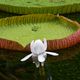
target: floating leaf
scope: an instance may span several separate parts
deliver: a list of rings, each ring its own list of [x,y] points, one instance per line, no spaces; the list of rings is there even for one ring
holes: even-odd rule
[[[0,0],[0,10],[12,13],[22,14],[26,14],[39,13],[49,13],[58,14],[69,13],[76,12],[80,12],[80,1],[78,0],[31,0],[33,1],[27,0],[19,0],[21,1],[17,0],[5,0],[7,1],[3,0]]]
[[[70,20],[62,16],[57,16],[49,14],[30,14],[32,15],[28,15],[20,16],[12,17],[1,19],[0,20],[0,48],[13,50],[24,51],[30,51],[29,48],[30,47],[25,45],[27,45],[33,40],[46,38],[48,42],[48,50],[52,50],[51,51],[58,49],[66,48],[74,45],[80,42],[80,26],[77,22],[73,21]]]

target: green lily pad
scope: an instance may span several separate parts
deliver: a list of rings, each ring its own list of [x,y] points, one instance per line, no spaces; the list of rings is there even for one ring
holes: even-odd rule
[[[43,40],[41,39],[46,38],[48,40],[61,39],[67,37],[77,31],[80,28],[77,25],[72,23],[73,22],[67,21],[62,17],[60,16],[48,15],[44,15],[36,14],[34,15],[27,15],[15,17],[0,19],[0,38],[6,39],[8,40],[15,41],[19,43],[25,47],[28,44],[33,40],[39,39]]]
[[[67,25],[60,24],[56,22],[46,22],[42,23],[35,23],[31,24],[33,23],[28,24],[26,23],[27,24],[15,25],[11,25],[4,27],[6,26],[0,27],[0,37],[3,38],[19,42],[21,44],[24,46],[27,46],[25,45],[31,42],[31,41],[35,39],[36,40],[37,39],[41,39],[45,38],[49,40],[54,39],[58,39],[63,38],[70,35],[70,34],[74,33],[75,30],[71,29],[68,28],[71,26],[65,26]]]
[[[32,1],[28,0],[5,0],[7,1],[3,0],[0,0],[0,10],[9,12],[14,13],[23,14],[38,13],[50,13],[58,14],[61,13],[59,14],[63,13],[61,14],[65,13],[78,12],[80,12],[80,1],[78,0],[30,0]]]

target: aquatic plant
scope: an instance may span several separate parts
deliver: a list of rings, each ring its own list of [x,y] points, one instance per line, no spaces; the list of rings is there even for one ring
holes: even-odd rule
[[[80,24],[75,21],[73,21],[69,19],[62,16],[49,14],[30,14],[32,15],[28,15],[18,16],[12,17],[0,19],[0,48],[12,50],[23,51],[31,52],[30,51],[29,43],[34,39],[36,40],[37,39],[44,39],[42,38],[46,37],[48,45],[48,46],[47,50],[49,51],[58,50],[56,49],[61,49],[65,48],[70,47],[80,42]]]
[[[12,13],[23,14],[37,14],[35,13],[44,14],[48,13],[57,14],[71,13],[74,12],[80,12],[80,1],[78,0],[37,0],[39,1],[35,0],[29,1],[30,0],[26,0],[22,1],[24,0],[18,1],[20,0],[13,0],[15,1],[11,0],[5,0],[7,1],[3,0],[0,0],[0,10],[3,11]]]
[[[31,52],[32,53],[28,55],[21,59],[21,61],[25,61],[31,57],[32,55],[33,63],[35,63],[37,68],[38,66],[39,68],[41,62],[41,66],[44,66],[44,63],[46,59],[47,55],[48,54],[54,56],[58,56],[58,54],[53,52],[49,52],[45,51],[47,50],[47,42],[45,38],[43,41],[43,42],[40,40],[33,41],[35,40],[33,40],[30,45]]]
[[[68,13],[76,12],[80,12],[80,1],[78,0],[31,0],[33,1],[27,0],[0,0],[0,18],[3,17],[7,17],[9,16],[9,18],[0,19],[0,79],[3,80],[26,80],[26,78],[29,80],[36,80],[34,76],[36,75],[38,78],[39,80],[39,77],[35,74],[35,66],[32,66],[35,64],[30,63],[31,59],[26,62],[28,63],[24,62],[25,63],[20,62],[20,60],[22,57],[22,56],[26,55],[27,59],[29,59],[29,57],[33,57],[32,58],[38,68],[36,68],[40,72],[42,80],[44,79],[42,78],[45,73],[44,66],[43,67],[45,61],[45,65],[46,63],[47,65],[49,61],[48,69],[51,69],[51,72],[48,74],[53,77],[54,77],[54,80],[74,80],[72,79],[79,80],[80,78],[80,74],[76,74],[80,72],[79,66],[80,68],[79,62],[80,64],[80,54],[79,56],[80,50],[80,24],[74,21],[72,21],[62,16],[54,16],[50,14],[51,15],[43,15],[45,13],[61,14]],[[35,40],[38,39],[40,37],[41,40],[44,36],[42,36],[44,31],[46,32],[47,42],[47,48],[45,51],[45,55],[43,54],[37,55],[36,58],[34,56],[30,56],[33,54],[28,55],[28,53],[32,52],[29,44],[31,41],[35,43],[36,42],[40,41],[40,43],[42,42],[44,45],[44,39],[43,42],[40,40]],[[47,51],[51,51],[53,52],[48,52],[51,55],[55,52],[60,54],[59,57],[48,56],[47,58]],[[34,35],[34,36],[30,33],[32,32],[36,34],[38,31],[39,33],[42,28],[43,30],[38,36]],[[33,14],[33,15],[25,16],[22,14]],[[16,16],[18,13],[18,16],[14,17],[10,17],[10,16],[14,16],[14,12]],[[53,29],[54,26],[54,28],[53,32],[49,32]],[[32,35],[30,36],[25,34],[29,34],[29,33]],[[42,14],[42,15],[38,15],[36,13]],[[29,32],[27,31],[31,30],[31,32]],[[17,35],[18,33],[19,32],[20,35]],[[40,62],[42,66],[39,66],[40,64]],[[20,36],[25,36],[25,38],[23,37]],[[80,21],[78,17],[78,21]],[[51,36],[47,35],[50,34]],[[33,41],[31,40],[36,39]],[[58,51],[53,51],[55,50],[57,50]],[[35,16],[34,14],[35,14],[37,15]],[[73,15],[72,19],[74,17]],[[58,30],[59,28],[60,30],[60,31]],[[16,33],[17,36],[15,36]],[[29,38],[32,37],[33,36],[33,38]],[[51,63],[52,61],[54,63]],[[22,15],[24,16],[19,16]],[[56,26],[59,25],[61,26]],[[57,30],[54,29],[56,28]],[[6,13],[7,11],[7,15]],[[54,37],[53,35],[54,33]],[[41,46],[43,45],[39,45]],[[41,61],[42,59],[43,61]],[[39,64],[37,64],[38,62]],[[45,66],[46,69],[46,65]],[[52,72],[52,76],[51,74]],[[49,80],[49,78],[47,79]],[[51,77],[50,79],[52,79]],[[45,78],[44,80],[46,80]],[[75,15],[76,17],[76,14]],[[12,38],[13,37],[15,38]],[[65,61],[62,61],[63,60]],[[56,62],[57,61],[59,62]],[[51,64],[51,67],[50,65]]]
[[[68,59],[72,59],[72,57],[73,57],[77,54],[78,54],[80,50],[78,52],[78,50],[80,46],[75,47],[77,48],[72,47],[72,48],[70,47],[80,42],[80,34],[79,30],[80,26],[77,22],[73,21],[70,20],[62,16],[63,17],[59,16],[53,17],[55,16],[48,14],[50,15],[41,15],[41,16],[39,15],[34,16],[30,15],[27,15],[28,16],[27,19],[25,15],[25,17],[23,20],[23,16],[16,17],[18,18],[12,17],[10,18],[0,19],[1,21],[0,28],[1,28],[0,30],[4,30],[4,32],[7,28],[11,28],[12,29],[10,30],[7,30],[10,35],[11,33],[11,30],[15,31],[13,30],[16,30],[13,28],[18,28],[17,30],[21,32],[20,29],[19,29],[20,27],[19,26],[21,25],[22,29],[21,30],[25,27],[22,25],[21,24],[24,24],[25,26],[25,21],[28,25],[28,23],[32,23],[28,26],[31,27],[31,31],[33,27],[34,29],[36,28],[31,26],[34,26],[35,21],[37,23],[39,23],[37,24],[35,25],[38,27],[40,25],[40,29],[37,30],[39,31],[43,26],[43,30],[43,32],[45,28],[44,27],[48,27],[47,23],[47,22],[51,22],[51,21],[54,23],[48,23],[49,24],[53,25],[57,21],[59,22],[56,24],[61,24],[61,21],[63,25],[62,25],[57,28],[61,29],[60,31],[64,30],[65,33],[65,31],[68,32],[70,29],[71,33],[69,33],[70,37],[64,36],[67,38],[63,38],[63,36],[61,33],[62,39],[59,39],[55,40],[52,38],[51,40],[47,40],[48,45],[47,47],[47,51],[51,50],[52,51],[56,50],[57,49],[59,50],[56,52],[60,53],[59,57],[53,57],[49,56],[47,59],[46,63],[45,64],[52,62],[65,60]],[[30,69],[30,71],[35,71],[32,68],[34,64],[28,63],[30,64],[26,64],[31,61],[31,59],[28,61],[20,64],[18,61],[19,60],[23,57],[22,56],[29,54],[26,52],[29,51],[30,53],[29,47],[30,49],[30,45],[28,45],[24,48],[23,46],[19,44],[17,40],[15,38],[15,42],[14,40],[10,40],[10,39],[6,37],[5,39],[0,38],[0,48],[3,48],[3,52],[2,50],[1,52],[0,50],[0,59],[3,60],[7,61],[8,62],[8,66],[10,67],[9,69],[11,69],[11,67],[9,66],[13,66],[12,67],[12,70],[15,71],[13,76],[12,77],[15,75],[22,80],[23,80],[25,76],[25,80],[27,78],[31,80],[28,76],[29,75],[28,69]],[[41,75],[45,75],[44,68],[44,66],[39,66],[40,70],[39,71]],[[51,27],[53,28],[49,27],[48,30],[48,31],[57,27],[53,26]],[[57,66],[54,71],[54,68],[52,73],[54,73],[55,72],[56,74]],[[46,22],[45,24],[47,25],[42,26],[43,24],[38,24],[40,23],[43,23]],[[65,23],[70,22],[69,26],[68,24],[66,24],[64,25],[63,22]],[[21,52],[17,52],[16,52],[12,50],[17,50]],[[32,75],[35,74],[33,72],[29,74]],[[59,68],[61,68],[63,70],[60,64]],[[8,76],[9,76],[7,72],[6,78]],[[25,51],[23,53],[19,53],[22,52],[20,51]],[[65,30],[63,27],[67,27],[66,28]],[[53,62],[54,66],[56,65]],[[28,75],[26,77],[25,73],[26,74]],[[35,32],[33,33],[37,33],[37,31]],[[26,39],[27,41],[27,37],[26,35]],[[75,64],[75,63],[73,65],[77,66]],[[2,69],[6,72],[4,69],[4,68]],[[24,28],[26,29],[29,27],[25,28],[27,27]],[[56,36],[57,37],[59,35],[56,35]],[[17,20],[16,20],[17,18],[19,19]],[[13,24],[13,26],[10,25]],[[19,34],[23,35],[21,33]],[[53,36],[52,36],[52,37],[56,38]],[[65,47],[66,49],[66,50],[64,49]],[[6,50],[4,50],[4,49],[8,49]],[[26,66],[24,65],[25,63],[26,65]],[[53,68],[51,67],[50,67],[51,69]],[[76,74],[76,72],[73,73]],[[14,80],[16,79],[14,78],[13,78]],[[47,18],[48,20],[45,19]],[[14,25],[16,24],[17,26]],[[21,67],[24,66],[23,68]],[[63,72],[65,73],[64,70]],[[60,76],[60,71],[59,74]],[[24,74],[24,77],[21,76],[23,76]],[[54,74],[53,77],[55,76]],[[61,76],[60,79],[62,78]],[[36,17],[38,16],[38,18]],[[22,19],[20,18],[22,17]],[[37,19],[39,18],[39,20]],[[55,32],[57,33],[57,31]],[[68,34],[66,33],[66,35]],[[27,44],[26,42],[25,44]],[[64,64],[63,62],[62,64]],[[2,76],[1,74],[0,76]],[[4,75],[3,77],[5,77]],[[40,77],[42,78],[42,76]],[[42,80],[44,79],[40,79]],[[21,20],[23,21],[20,21]],[[23,23],[20,23],[21,22]],[[73,26],[74,25],[76,26]],[[53,33],[54,35],[54,32]],[[22,40],[22,37],[21,38]],[[65,64],[66,66],[66,63]],[[18,68],[15,68],[16,67]],[[20,69],[22,70],[19,70]],[[67,72],[68,74],[68,71]],[[57,75],[58,77],[58,74]]]

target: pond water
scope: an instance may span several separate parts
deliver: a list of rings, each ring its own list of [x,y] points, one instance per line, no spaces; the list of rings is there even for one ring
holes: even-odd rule
[[[36,69],[35,64],[33,64],[31,58],[28,60],[24,62],[20,62],[20,59],[29,53],[25,53],[21,52],[6,50],[0,49],[0,79],[3,80],[80,80],[80,44],[78,44],[72,47],[60,50],[54,51],[60,54],[58,57],[54,57],[48,56],[47,61],[46,59],[45,66],[43,67],[37,68]]]

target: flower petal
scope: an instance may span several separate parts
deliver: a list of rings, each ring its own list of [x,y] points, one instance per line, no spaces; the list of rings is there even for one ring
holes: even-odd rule
[[[31,57],[33,55],[31,54],[28,55],[21,59],[21,61],[25,61]]]
[[[44,52],[47,54],[54,56],[58,56],[59,54],[58,53],[50,52]]]
[[[42,54],[38,56],[38,61],[40,62],[44,62],[45,60],[44,54],[43,56]]]
[[[34,51],[38,54],[44,52],[44,45],[42,41],[40,40],[36,40],[34,44]]]
[[[34,48],[34,40],[33,40],[30,45],[31,52],[34,53],[35,53]]]
[[[44,42],[44,50],[48,49],[47,48],[47,41],[44,37],[43,44]]]

